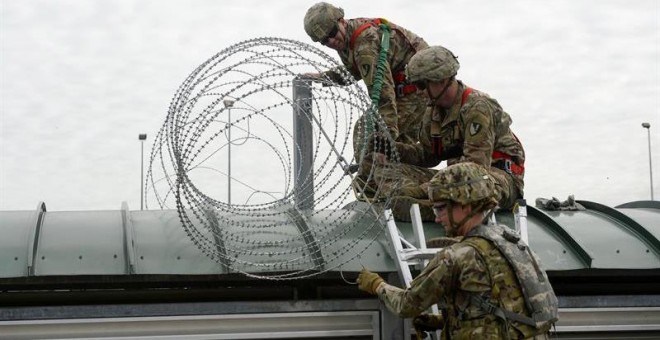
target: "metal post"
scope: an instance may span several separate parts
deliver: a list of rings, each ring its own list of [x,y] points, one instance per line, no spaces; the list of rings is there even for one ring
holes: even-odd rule
[[[144,192],[143,187],[144,181],[143,176],[144,178],[144,170],[143,166],[144,162],[144,142],[147,138],[147,134],[139,134],[139,139],[141,142],[141,170],[140,191],[140,210],[143,210],[144,197]]]
[[[227,179],[228,201],[227,200],[228,205],[231,205],[231,143],[232,145],[231,136],[231,108],[234,104],[234,100],[230,99],[225,99],[223,102],[228,111],[228,115],[226,127],[227,128],[228,150],[228,164]]]
[[[648,146],[649,162],[650,182],[651,200],[654,200],[653,179],[652,165],[651,146],[650,127],[651,127],[650,123],[646,122],[644,122],[643,124],[642,122],[642,127],[647,129],[648,137]]]
[[[312,123],[313,119],[312,114],[312,95],[309,80],[299,79],[294,79],[293,84],[293,128],[295,146],[294,153],[294,192],[295,206],[299,209],[312,209],[314,203],[313,180],[313,150]]]

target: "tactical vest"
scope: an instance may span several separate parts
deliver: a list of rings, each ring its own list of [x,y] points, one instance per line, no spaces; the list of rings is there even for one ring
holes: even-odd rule
[[[544,332],[548,331],[558,319],[558,301],[551,286],[545,271],[540,267],[538,258],[520,238],[519,234],[507,227],[496,225],[480,225],[471,231],[463,241],[472,246],[486,259],[488,250],[484,247],[483,242],[477,242],[476,238],[481,238],[490,241],[503,255],[511,267],[517,279],[523,294],[526,306],[532,317],[512,312],[494,305],[480,296],[473,295],[470,301],[482,309],[504,320],[513,320],[527,325]],[[498,285],[494,278],[491,285]]]

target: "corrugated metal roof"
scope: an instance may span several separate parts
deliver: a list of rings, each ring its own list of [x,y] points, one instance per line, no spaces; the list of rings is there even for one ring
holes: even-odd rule
[[[1,211],[0,216],[0,278],[69,275],[194,274],[227,274],[226,267],[208,257],[192,242],[183,228],[175,210],[130,211],[125,203],[117,211],[94,211],[48,212],[42,202],[34,211]],[[660,202],[652,201],[632,202],[613,208],[587,201],[577,201],[587,208],[583,211],[544,211],[528,206],[528,229],[530,246],[538,253],[546,269],[552,271],[567,271],[585,269],[660,269]],[[396,271],[396,266],[389,256],[386,238],[383,232],[359,259],[353,259],[340,269],[346,271],[358,271],[364,265],[375,271]],[[355,242],[357,234],[341,237],[336,244],[323,248],[324,256]],[[437,224],[425,223],[427,238],[442,235],[442,229]],[[509,212],[498,212],[497,221],[513,227],[513,215]],[[411,224],[397,223],[404,236],[412,238]],[[284,225],[279,232],[287,234],[298,232],[295,226]],[[216,246],[222,246],[223,240],[216,239]],[[356,223],[349,216],[344,223]],[[315,218],[323,219],[321,211]]]

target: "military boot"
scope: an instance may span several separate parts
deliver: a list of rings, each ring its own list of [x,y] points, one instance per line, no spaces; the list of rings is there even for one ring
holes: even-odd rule
[[[432,206],[429,200],[419,199],[406,196],[394,196],[391,200],[390,205],[395,221],[409,222],[411,221],[410,210],[411,205],[417,203],[419,206],[421,218],[423,222],[435,222],[435,216],[433,212]]]

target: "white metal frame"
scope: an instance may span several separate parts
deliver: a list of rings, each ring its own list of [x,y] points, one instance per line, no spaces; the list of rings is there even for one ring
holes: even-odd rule
[[[420,270],[425,267],[430,259],[434,257],[441,248],[426,248],[426,240],[418,204],[412,204],[410,210],[414,241],[410,242],[405,239],[396,225],[391,210],[385,210],[384,214],[387,223],[389,240],[395,257],[395,261],[397,268],[405,286],[409,288],[413,278],[410,270],[410,266],[415,266]],[[431,307],[431,313],[440,313],[436,304]],[[440,338],[439,331],[435,336],[436,340]]]
[[[114,339],[193,339],[197,340],[208,339],[269,339],[316,338],[363,336],[369,336],[375,340],[380,339],[379,311],[344,311],[338,312],[255,313],[249,314],[138,317],[124,317],[77,319],[0,321],[0,339],[101,339],[105,340]]]

